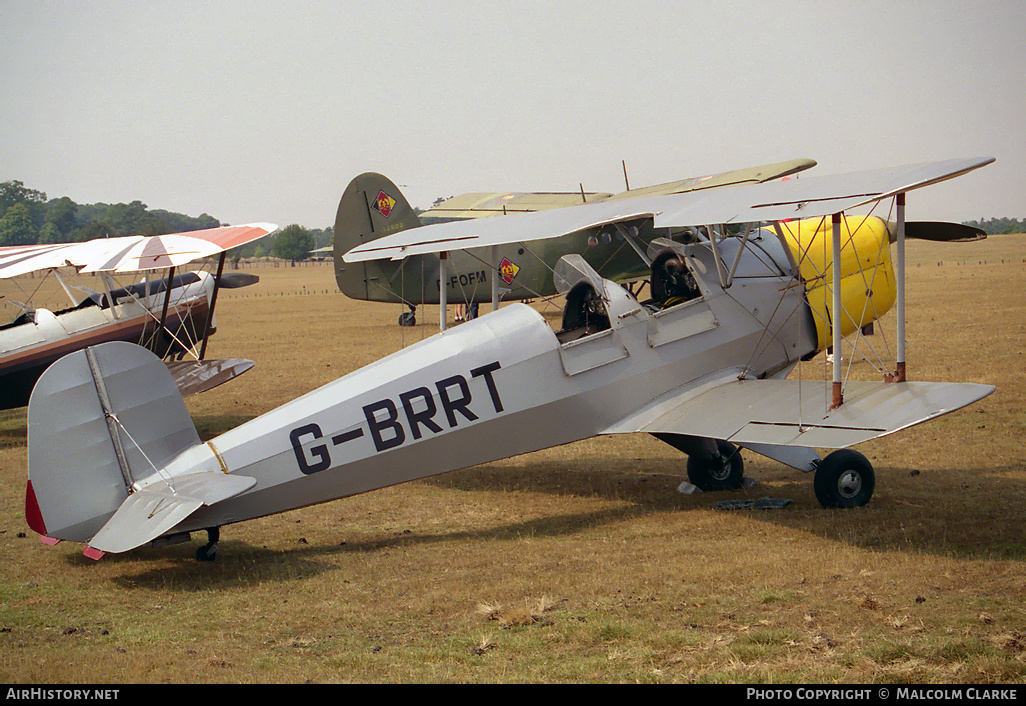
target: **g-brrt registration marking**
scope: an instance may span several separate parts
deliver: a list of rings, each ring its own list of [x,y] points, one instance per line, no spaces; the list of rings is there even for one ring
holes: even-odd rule
[[[435,434],[443,432],[443,422],[449,429],[479,419],[479,415],[469,407],[473,401],[470,383],[465,376],[458,374],[434,382],[433,387],[419,386],[398,395],[398,404],[393,398],[385,398],[363,406],[366,428],[361,425],[330,437],[331,446],[326,442],[304,448],[304,444],[324,438],[322,427],[313,422],[292,429],[288,434],[300,471],[307,475],[330,469],[333,464],[330,449],[370,435],[377,453],[405,444],[409,437],[416,441],[424,437],[425,431]],[[492,373],[502,367],[498,361],[469,370],[472,378],[482,378],[488,391],[494,412],[499,414],[505,410]],[[401,420],[400,409],[406,423]]]

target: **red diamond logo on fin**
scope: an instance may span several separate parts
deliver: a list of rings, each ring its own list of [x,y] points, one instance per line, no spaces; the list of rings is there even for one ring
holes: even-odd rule
[[[388,218],[392,210],[396,204],[396,200],[389,196],[384,191],[380,191],[373,205],[374,209],[378,211],[383,217]]]

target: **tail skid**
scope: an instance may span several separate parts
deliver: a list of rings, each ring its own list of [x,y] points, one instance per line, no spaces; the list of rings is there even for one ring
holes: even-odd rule
[[[29,471],[26,512],[31,527],[45,537],[87,543],[86,555],[97,559],[104,552],[122,552],[143,545],[167,532],[199,508],[238,495],[255,485],[256,479],[226,474],[212,445],[201,442],[171,374],[157,356],[138,346],[123,342],[110,342],[70,354],[53,364],[40,379],[33,392],[28,409]],[[174,467],[189,468],[188,474],[174,475]],[[189,462],[174,466],[175,459],[185,459]]]

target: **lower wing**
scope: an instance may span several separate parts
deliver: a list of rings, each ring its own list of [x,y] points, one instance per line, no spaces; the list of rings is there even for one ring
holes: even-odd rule
[[[673,391],[607,429],[606,433],[638,432],[680,434],[728,440],[741,445],[761,445],[815,448],[842,448],[899,431],[964,407],[992,393],[995,386],[967,383],[902,382],[849,382],[845,387],[843,404],[832,410],[830,384],[789,380],[732,380],[696,393],[692,391]]]
[[[164,361],[183,397],[206,391],[243,374],[255,365],[252,360],[234,358],[236,359],[221,359],[170,361]]]

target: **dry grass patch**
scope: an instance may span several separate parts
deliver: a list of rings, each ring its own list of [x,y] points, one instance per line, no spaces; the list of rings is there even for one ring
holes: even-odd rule
[[[543,597],[535,600],[525,599],[521,605],[511,607],[505,606],[500,603],[478,603],[477,612],[485,616],[487,620],[497,622],[500,628],[505,629],[540,624],[552,624],[552,620],[546,619],[545,614],[555,609],[557,603],[548,597]]]

